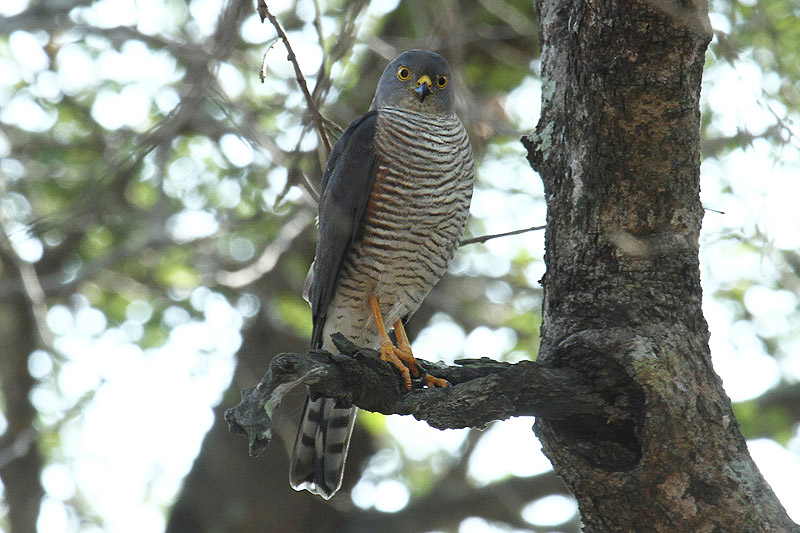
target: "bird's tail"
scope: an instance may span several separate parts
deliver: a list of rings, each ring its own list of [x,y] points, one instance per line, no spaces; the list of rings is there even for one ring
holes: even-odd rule
[[[357,409],[353,407],[341,407],[335,399],[320,397],[313,400],[307,394],[290,464],[290,484],[296,490],[307,490],[318,495],[327,500],[331,498],[341,487],[346,458]]]

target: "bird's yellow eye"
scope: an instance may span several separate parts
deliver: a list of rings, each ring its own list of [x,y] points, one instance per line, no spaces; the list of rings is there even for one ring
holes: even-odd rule
[[[438,88],[443,89],[447,86],[448,80],[447,76],[441,75],[437,77],[436,84]]]
[[[411,73],[408,68],[404,67],[400,67],[398,70],[397,75],[398,79],[402,81],[406,81],[410,79],[411,75]]]

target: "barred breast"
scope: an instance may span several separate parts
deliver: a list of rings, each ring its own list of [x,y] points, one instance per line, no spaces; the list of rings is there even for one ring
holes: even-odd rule
[[[366,300],[370,292],[378,297],[387,326],[415,312],[426,295],[446,271],[464,232],[473,188],[474,161],[467,133],[457,117],[424,114],[389,107],[380,109],[377,121],[375,148],[378,164],[376,179],[362,220],[361,236],[346,254],[333,298],[329,307],[323,335],[324,343],[328,344],[331,333],[340,331],[361,346],[378,346],[378,337]]]

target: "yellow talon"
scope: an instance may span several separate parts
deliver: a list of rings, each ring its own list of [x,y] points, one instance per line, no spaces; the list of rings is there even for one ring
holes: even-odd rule
[[[381,359],[394,365],[402,375],[406,390],[411,389],[411,376],[417,378],[423,374],[414,356],[402,322],[398,320],[394,324],[394,329],[397,340],[397,347],[393,344],[386,330],[380,308],[379,300],[371,293],[368,298],[369,305],[379,333]],[[424,377],[426,385],[430,388],[439,387],[446,387],[450,385],[446,380],[432,376],[426,373]]]
[[[447,380],[440,378],[435,377],[427,373],[425,376],[426,385],[430,388],[440,387],[442,388],[450,386],[450,384]]]

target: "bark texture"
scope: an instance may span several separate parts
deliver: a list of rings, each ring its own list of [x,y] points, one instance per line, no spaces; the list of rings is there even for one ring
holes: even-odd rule
[[[630,402],[640,407],[633,419],[609,420],[590,415],[537,419],[535,430],[556,470],[578,500],[586,531],[792,531],[796,528],[752,462],[722,384],[711,365],[707,326],[702,314],[697,241],[704,212],[699,200],[699,98],[705,50],[712,34],[703,1],[536,0],[542,46],[543,112],[535,132],[524,139],[531,163],[543,179],[548,207],[544,314],[539,362],[592,374],[599,368],[617,368],[629,377],[636,392]]]

